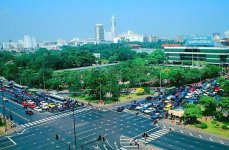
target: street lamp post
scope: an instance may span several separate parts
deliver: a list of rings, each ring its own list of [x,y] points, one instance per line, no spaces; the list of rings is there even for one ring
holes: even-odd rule
[[[76,133],[75,120],[75,116],[74,115],[75,115],[74,111],[75,113],[75,109],[76,101],[73,105],[73,109],[72,107],[73,112],[73,118],[74,132],[74,138],[75,150],[76,148]]]

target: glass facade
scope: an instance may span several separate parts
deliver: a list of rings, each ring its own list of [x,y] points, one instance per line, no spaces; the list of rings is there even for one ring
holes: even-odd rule
[[[206,63],[213,64],[229,64],[229,48],[215,47],[164,47],[164,51],[167,56],[169,61],[174,62],[178,62],[182,63],[184,61],[205,61]]]

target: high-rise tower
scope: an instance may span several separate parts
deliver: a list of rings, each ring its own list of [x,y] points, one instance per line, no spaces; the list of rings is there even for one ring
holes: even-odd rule
[[[98,41],[104,41],[104,31],[103,24],[96,24],[95,29],[95,37],[96,41],[100,42]]]
[[[116,34],[116,20],[115,16],[112,16],[111,19],[111,31],[115,36]]]

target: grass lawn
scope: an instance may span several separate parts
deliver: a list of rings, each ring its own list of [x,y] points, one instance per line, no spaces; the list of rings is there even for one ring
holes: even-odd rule
[[[122,95],[119,97],[119,101],[121,102],[130,101],[137,99],[144,99],[148,96],[153,95],[151,94],[140,95],[134,94],[129,94],[127,95]],[[69,95],[70,97],[79,99],[80,100],[84,100],[88,101],[90,100],[87,100],[87,96],[83,97],[84,96],[77,96]],[[110,104],[116,102],[116,101],[108,99],[106,99],[106,104]],[[96,103],[100,100],[92,100],[94,101],[90,101],[95,103]]]
[[[121,102],[128,101],[136,99],[142,99],[140,98],[144,99],[148,96],[153,95],[151,94],[140,95],[134,94],[129,94],[127,95],[121,95],[119,98],[119,99]]]
[[[220,136],[224,137],[229,138],[229,128],[228,130],[222,129],[222,127],[223,123],[218,121],[217,122],[216,124],[212,124],[211,121],[213,121],[208,119],[206,122],[204,118],[202,118],[198,120],[202,123],[206,123],[208,126],[208,128],[204,129],[197,128],[195,125],[191,125],[190,127],[201,130],[207,132]],[[218,123],[218,127],[217,125]]]

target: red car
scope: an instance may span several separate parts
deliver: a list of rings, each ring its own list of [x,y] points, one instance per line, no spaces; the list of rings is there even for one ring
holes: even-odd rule
[[[29,104],[28,107],[32,109],[33,109],[37,106],[34,104]]]
[[[26,93],[26,97],[27,96],[31,97],[33,95],[29,93]]]
[[[12,90],[7,91],[12,94],[13,93],[15,92]]]
[[[21,104],[23,105],[21,106],[27,107],[28,105],[29,104],[25,101],[24,100]]]
[[[4,91],[7,89],[3,87],[0,89]]]

